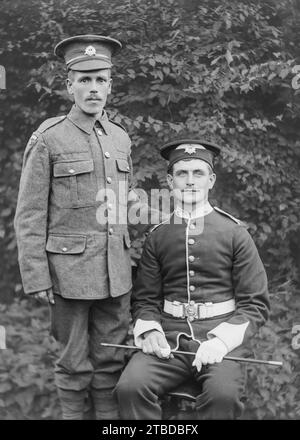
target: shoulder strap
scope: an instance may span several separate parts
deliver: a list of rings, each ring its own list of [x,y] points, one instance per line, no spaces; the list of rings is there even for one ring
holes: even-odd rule
[[[163,224],[168,222],[170,218],[168,219],[167,219],[158,224],[153,226],[149,231],[149,233],[150,233],[157,229],[157,228]]]
[[[47,119],[40,125],[36,131],[38,133],[42,133],[46,131],[48,129],[62,121],[66,118],[66,115],[62,115],[64,116],[60,116]]]
[[[159,224],[155,225],[149,230],[149,233],[151,233],[155,230],[161,225]]]
[[[36,143],[40,135],[41,134],[51,127],[57,124],[62,121],[66,118],[66,115],[62,115],[64,116],[55,117],[47,119],[39,126],[37,130],[34,131],[29,140],[27,144],[27,147],[28,153]]]
[[[114,124],[120,127],[121,128],[127,133],[127,131],[123,125],[109,118],[109,121]]]
[[[226,216],[232,220],[236,223],[240,225],[242,224],[241,221],[236,218],[230,214],[217,207],[214,207],[215,210],[221,214]]]

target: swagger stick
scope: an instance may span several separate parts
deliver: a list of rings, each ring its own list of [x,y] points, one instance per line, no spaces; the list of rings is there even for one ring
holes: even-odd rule
[[[224,358],[223,359],[240,362],[244,362],[261,364],[277,366],[282,366],[283,364],[282,362],[278,361],[269,361],[250,358],[234,357],[228,356],[224,356]],[[131,345],[116,344],[106,343],[100,343],[100,345],[109,347],[122,348],[128,349],[143,350],[139,347],[138,347]],[[171,350],[172,355],[173,354],[180,354],[191,355],[193,356],[197,354],[194,352],[190,352],[175,350]]]

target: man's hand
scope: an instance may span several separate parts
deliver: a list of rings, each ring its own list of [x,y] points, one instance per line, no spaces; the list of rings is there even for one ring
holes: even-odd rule
[[[209,340],[202,343],[198,349],[194,360],[192,365],[196,367],[198,372],[200,372],[202,365],[218,363],[222,361],[224,356],[229,352],[225,344],[219,339],[219,338],[215,337]]]
[[[170,347],[165,337],[162,333],[157,330],[151,330],[144,333],[144,338],[142,341],[142,349],[145,354],[154,354],[160,358],[173,358]]]
[[[36,293],[32,295],[33,297],[41,302],[46,303],[55,304],[53,291],[52,288],[49,288],[49,289],[42,291]]]

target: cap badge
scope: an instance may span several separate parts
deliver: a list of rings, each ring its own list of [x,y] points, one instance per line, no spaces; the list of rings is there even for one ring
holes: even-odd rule
[[[187,153],[191,155],[191,154],[195,154],[196,152],[196,147],[192,145],[186,145],[185,148],[185,153]]]
[[[95,47],[90,45],[91,46],[86,47],[85,51],[85,55],[91,56],[95,56],[96,55],[96,51]]]
[[[206,149],[203,145],[199,144],[180,144],[175,150],[184,149],[184,152],[191,155],[192,154],[196,154],[196,149],[201,149],[206,150]]]

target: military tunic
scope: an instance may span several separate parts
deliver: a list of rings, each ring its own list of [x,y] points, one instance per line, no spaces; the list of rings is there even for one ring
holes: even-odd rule
[[[226,345],[230,351],[252,336],[268,317],[269,311],[268,289],[266,273],[254,243],[245,227],[215,209],[200,219],[182,219],[174,213],[169,222],[162,223],[150,233],[146,241],[133,294],[133,316],[136,323],[135,331],[137,343],[140,333],[157,327],[157,323],[161,326],[172,348],[178,347],[178,336],[183,333],[196,340],[205,340],[208,334],[218,336]],[[188,303],[192,301],[196,303],[219,303],[233,299],[235,300],[235,310],[225,315],[190,321],[187,316],[182,318],[173,316],[163,311],[165,298],[171,302]]]
[[[112,224],[99,222],[99,210],[103,208],[103,191],[110,190],[115,196],[111,208],[118,210],[119,206],[126,214],[127,196],[131,170],[130,149],[131,143],[127,133],[119,126],[109,120],[106,113],[97,121],[85,114],[78,107],[74,106],[66,117],[53,118],[44,122],[32,136],[25,151],[15,222],[19,254],[20,269],[25,293],[32,293],[53,287],[54,292],[66,298],[89,299],[98,299],[123,295],[131,289],[131,270],[129,250],[130,244],[126,221],[121,222],[117,221]]]
[[[266,274],[254,243],[244,226],[230,216],[210,207],[209,213],[198,218],[184,217],[177,209],[168,222],[162,223],[151,232],[146,240],[133,293],[132,306],[133,317],[135,322],[134,333],[136,346],[140,346],[143,333],[152,329],[158,330],[164,333],[172,349],[192,352],[196,352],[201,342],[215,336],[222,340],[233,356],[245,356],[243,342],[253,335],[266,320],[269,313],[268,291]],[[169,359],[163,359],[140,352],[135,353],[126,367],[116,387],[122,419],[139,419],[158,420],[163,416],[159,398],[190,377],[194,377],[199,395],[196,400],[197,418],[202,419],[234,419],[240,416],[244,407],[241,397],[245,386],[245,375],[240,363],[227,360],[217,363],[204,365],[199,373],[192,365],[194,357],[182,354],[178,354]],[[235,303],[235,309],[214,317],[212,312],[229,303]],[[200,319],[189,313],[192,301],[199,305]],[[182,308],[182,317],[165,312],[166,299],[171,310]]]

